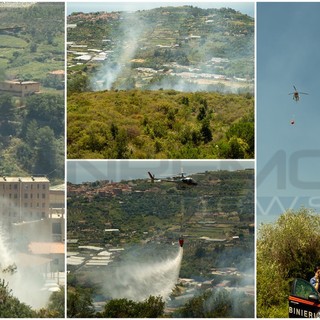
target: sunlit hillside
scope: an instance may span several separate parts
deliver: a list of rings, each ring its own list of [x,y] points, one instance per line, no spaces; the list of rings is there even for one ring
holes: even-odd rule
[[[235,159],[254,158],[254,98],[250,95],[221,94],[205,92],[187,93],[170,90],[144,91],[139,90],[78,93],[68,96],[68,127],[67,131],[68,143],[68,158],[93,158],[118,159],[131,158],[136,159],[145,158],[149,159],[162,158],[226,158]]]

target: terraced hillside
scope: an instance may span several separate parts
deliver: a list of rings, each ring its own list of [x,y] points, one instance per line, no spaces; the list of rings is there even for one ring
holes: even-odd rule
[[[44,85],[47,80],[48,72],[64,68],[64,3],[29,3],[19,6],[13,6],[5,3],[0,6],[0,70],[5,74],[5,78],[39,81]]]
[[[114,88],[121,89],[141,88],[146,89],[173,89],[183,91],[194,91],[199,90],[237,92],[253,92],[254,68],[254,19],[232,9],[202,9],[191,6],[179,6],[177,7],[162,7],[150,10],[143,10],[131,13],[125,12],[99,12],[87,14],[79,13],[74,13],[68,16],[68,62],[69,88],[70,92],[79,90],[75,84],[82,80],[83,75],[90,79],[86,87],[80,86],[80,90],[99,90]]]

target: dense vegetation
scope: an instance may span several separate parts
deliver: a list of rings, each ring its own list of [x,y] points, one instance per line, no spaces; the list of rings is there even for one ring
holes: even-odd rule
[[[65,112],[64,101],[64,85],[62,80],[51,76],[48,72],[56,70],[64,70],[64,3],[30,3],[19,6],[9,3],[1,5],[0,16],[0,80],[16,79],[38,81],[41,85],[41,94],[23,98],[8,94],[0,94],[0,110],[2,117],[0,123],[0,171],[2,175],[20,176],[29,175],[47,175],[50,180],[60,182],[64,177],[64,139],[64,116]]]
[[[254,158],[254,98],[250,95],[241,95],[198,92],[194,93],[184,93],[171,90],[145,91],[131,90],[129,91],[109,91],[72,94],[68,99],[68,158],[107,158],[113,159],[136,158],[230,158],[235,159]]]
[[[314,274],[313,270],[315,266],[320,260],[319,244],[320,240],[320,215],[303,208],[297,211],[288,211],[282,214],[276,222],[272,224],[265,224],[261,226],[258,233],[257,246],[257,316],[263,318],[288,318],[288,298],[291,283],[294,278],[302,278],[308,281]]]
[[[8,283],[1,279],[0,280],[0,297],[1,301],[0,306],[0,317],[3,318],[64,318],[65,316],[65,297],[63,289],[58,292],[55,292],[51,294],[47,307],[39,310],[38,311],[34,310],[29,306],[24,303],[22,303],[15,297],[12,294]]]
[[[254,318],[254,305],[253,300],[248,298],[245,294],[230,292],[224,289],[217,289],[212,291],[208,291],[198,296],[191,299],[182,307],[174,313],[174,317],[179,318]],[[164,310],[164,303],[160,297],[151,296],[143,302],[137,302],[126,299],[115,299],[108,302],[105,306],[103,312],[94,312],[88,296],[86,298],[86,290],[76,296],[68,294],[68,317],[105,318],[162,318],[166,317]],[[235,304],[235,296],[237,295],[237,302]]]
[[[53,180],[57,179],[60,180],[64,178],[64,99],[62,95],[56,94],[43,94],[31,96],[26,99],[24,107],[18,108],[13,105],[12,97],[9,95],[0,95],[0,111],[3,116],[0,126],[0,143],[1,147],[0,156],[1,161],[0,165],[0,169],[3,175],[48,175],[49,179]]]

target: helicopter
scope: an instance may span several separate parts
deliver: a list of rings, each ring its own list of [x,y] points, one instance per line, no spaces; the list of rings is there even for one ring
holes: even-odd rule
[[[198,183],[193,179],[191,177],[185,176],[185,173],[180,173],[182,174],[174,176],[171,178],[159,179],[155,177],[155,175],[150,172],[148,172],[148,174],[150,178],[152,183],[156,181],[157,182],[171,182],[179,184],[181,186],[196,186]]]
[[[289,95],[293,95],[293,101],[294,99],[297,103],[299,101],[300,97],[299,95],[302,94],[308,95],[308,93],[302,92],[298,92],[298,91],[294,85],[293,84],[294,92],[290,93],[289,94]]]

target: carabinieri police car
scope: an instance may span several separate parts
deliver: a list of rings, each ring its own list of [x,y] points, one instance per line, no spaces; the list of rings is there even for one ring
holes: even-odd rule
[[[320,295],[314,287],[308,282],[302,279],[298,278],[293,281],[293,282],[289,299],[289,317],[302,318],[320,318]]]

